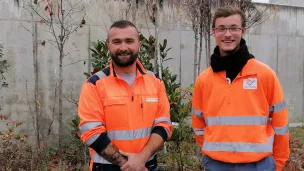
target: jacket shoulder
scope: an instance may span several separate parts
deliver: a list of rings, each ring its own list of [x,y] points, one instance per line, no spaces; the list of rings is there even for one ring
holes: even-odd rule
[[[212,75],[213,71],[211,67],[209,67],[207,68],[198,75],[200,76],[198,76],[196,81],[203,82],[207,81],[205,80],[207,79]]]
[[[97,81],[107,77],[110,75],[110,67],[107,67],[102,70],[94,74],[88,78],[87,83],[92,83],[93,85],[97,85],[96,84]]]
[[[260,61],[255,59],[251,59],[250,62],[250,63],[252,70],[253,70],[260,76],[265,76],[267,77],[272,76],[276,76],[276,74],[274,70],[268,65]]]

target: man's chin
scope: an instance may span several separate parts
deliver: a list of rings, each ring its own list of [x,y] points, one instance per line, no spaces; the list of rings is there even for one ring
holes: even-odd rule
[[[136,62],[136,61],[125,60],[121,60],[117,61],[118,60],[113,60],[113,61],[117,66],[122,67],[126,67],[130,66]]]
[[[225,47],[221,49],[223,51],[229,53],[229,52],[233,52],[236,48],[235,46],[231,47]]]
[[[127,67],[135,63],[137,59],[137,55],[124,55],[126,56],[122,55],[114,56],[111,55],[111,58],[116,65],[120,67]]]
[[[129,60],[130,57],[131,59],[131,55],[127,55],[123,56],[119,56],[117,57],[121,60]]]

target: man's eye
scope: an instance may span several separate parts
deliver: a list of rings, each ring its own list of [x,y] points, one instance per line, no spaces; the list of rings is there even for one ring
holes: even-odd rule
[[[225,31],[227,29],[225,28],[218,28],[219,31]]]

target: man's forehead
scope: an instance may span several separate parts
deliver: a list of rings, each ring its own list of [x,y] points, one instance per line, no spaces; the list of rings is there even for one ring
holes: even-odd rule
[[[138,38],[138,33],[134,27],[118,28],[114,27],[110,29],[108,33],[108,38],[111,39],[126,39],[131,38],[133,39]]]
[[[224,17],[220,17],[216,19],[215,24],[219,26],[220,25],[240,25],[242,24],[241,17],[238,15],[230,15],[232,16]]]

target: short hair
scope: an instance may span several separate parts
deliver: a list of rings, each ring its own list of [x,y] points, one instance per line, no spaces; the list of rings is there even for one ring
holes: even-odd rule
[[[213,19],[212,28],[215,28],[215,23],[217,18],[225,17],[229,17],[229,16],[237,14],[241,16],[242,27],[246,27],[246,18],[245,14],[240,8],[231,6],[224,6],[226,7],[221,7],[217,9],[214,15]]]
[[[138,34],[138,39],[139,37],[139,32],[135,25],[131,22],[127,20],[117,20],[119,21],[115,21],[111,26],[109,30],[112,28],[119,28],[123,29],[124,28],[131,27],[135,28],[135,29]]]

